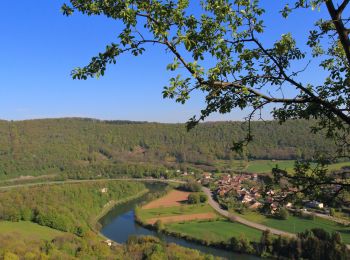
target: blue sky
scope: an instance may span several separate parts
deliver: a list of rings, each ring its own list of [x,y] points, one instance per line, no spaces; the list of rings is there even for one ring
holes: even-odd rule
[[[75,67],[87,64],[92,56],[103,50],[105,45],[111,42],[116,38],[121,25],[116,22],[102,17],[89,17],[76,14],[68,18],[63,16],[59,10],[64,1],[35,0],[37,1],[3,1],[0,13],[0,119],[16,120],[38,118],[63,117],[77,116],[104,119],[120,119],[168,122],[184,122],[193,115],[198,113],[204,105],[202,96],[196,95],[185,105],[176,104],[173,100],[163,100],[161,92],[171,75],[164,68],[173,59],[160,49],[152,48],[141,57],[125,56],[119,58],[117,65],[110,66],[105,77],[83,81],[71,80],[70,71]],[[307,11],[300,11],[292,16],[288,21],[283,21],[276,16],[276,5],[280,5],[281,1],[273,0],[262,0],[267,10],[266,16],[268,29],[264,39],[265,43],[271,42],[283,33],[290,31],[294,32],[298,40],[305,42],[304,35],[308,30],[315,19],[315,12]],[[245,114],[240,111],[235,111],[227,115],[213,115],[208,120],[241,120]],[[311,73],[304,76],[305,80],[316,81],[319,76]],[[316,12],[316,16],[323,15]]]

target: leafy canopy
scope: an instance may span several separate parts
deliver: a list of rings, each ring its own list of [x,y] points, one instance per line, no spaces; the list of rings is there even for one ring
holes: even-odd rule
[[[94,57],[87,66],[73,70],[72,75],[75,80],[103,76],[109,63],[115,63],[118,56],[128,52],[136,56],[142,55],[148,46],[160,46],[173,56],[173,62],[168,65],[166,69],[179,73],[170,79],[169,85],[165,87],[163,93],[164,97],[174,99],[178,102],[185,103],[194,91],[201,91],[205,93],[206,106],[202,109],[200,115],[189,120],[187,127],[191,128],[214,112],[227,113],[235,109],[253,109],[247,116],[248,128],[246,139],[238,143],[233,147],[242,150],[243,146],[253,138],[250,129],[250,121],[257,116],[259,111],[271,103],[274,108],[272,112],[274,117],[282,122],[293,118],[318,119],[313,131],[326,130],[327,137],[333,137],[338,143],[339,150],[344,153],[349,150],[350,102],[350,86],[349,82],[350,64],[350,49],[349,30],[346,26],[349,20],[346,11],[350,0],[303,0],[285,1],[285,5],[279,13],[285,19],[297,9],[313,16],[312,10],[324,10],[329,18],[315,21],[314,27],[305,38],[308,48],[300,48],[293,35],[287,32],[279,37],[273,44],[267,44],[262,40],[265,29],[264,16],[265,11],[259,0],[203,0],[199,1],[179,0],[71,0],[61,8],[65,15],[70,15],[77,11],[87,15],[102,15],[122,22],[123,26],[116,41],[107,46],[105,50]],[[319,70],[327,75],[322,84],[314,85],[301,79],[301,74],[308,69],[309,59],[318,64]],[[294,64],[304,64],[303,70]],[[294,90],[285,94],[284,89]],[[200,9],[199,14],[192,9]]]
[[[292,7],[289,1],[280,12],[285,19],[292,11],[299,8],[319,9],[325,5],[332,19],[316,21],[314,29],[309,33],[307,44],[310,50],[301,50],[290,33],[285,33],[274,44],[266,46],[260,39],[265,29],[263,15],[265,11],[257,0],[218,0],[192,1],[191,6],[189,0],[102,0],[71,0],[69,4],[64,4],[62,8],[64,15],[71,15],[75,10],[88,15],[103,15],[113,19],[122,21],[124,25],[115,42],[109,45],[85,67],[74,69],[72,73],[74,79],[103,76],[108,64],[116,62],[116,58],[124,53],[129,52],[136,56],[143,54],[149,44],[163,46],[174,58],[173,62],[166,67],[170,71],[180,71],[178,75],[170,79],[169,85],[163,91],[164,97],[174,98],[178,102],[185,103],[195,89],[206,93],[206,106],[201,112],[200,116],[191,118],[189,122],[190,128],[214,112],[227,113],[236,108],[243,109],[249,107],[254,109],[247,119],[252,119],[256,111],[271,103],[278,104],[273,112],[274,117],[282,121],[292,118],[319,118],[319,128],[327,128],[329,136],[339,134],[336,129],[347,129],[350,123],[349,82],[350,43],[342,14],[349,1],[344,1],[336,10],[333,1],[307,0],[294,1]],[[316,86],[298,80],[298,76],[303,70],[295,71],[294,61],[304,61],[306,68],[308,64],[307,54],[311,54],[313,58],[318,58],[320,69],[328,72],[328,76],[323,84]],[[283,88],[294,88],[297,94],[286,98],[283,92]],[[210,60],[210,67],[201,65],[203,60]],[[201,9],[200,14],[191,11],[194,6]],[[252,138],[248,135],[247,142]]]

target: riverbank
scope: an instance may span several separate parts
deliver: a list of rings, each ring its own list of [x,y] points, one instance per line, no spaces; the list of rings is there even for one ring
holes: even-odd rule
[[[135,207],[150,198],[156,189],[156,193],[160,193],[156,185],[151,185],[154,187],[150,187],[150,197],[148,194],[135,200],[117,206],[110,211],[100,222],[102,225],[101,233],[106,237],[121,244],[125,244],[126,243],[135,237],[142,236],[153,236],[159,238],[163,243],[172,244],[176,244],[180,246],[200,251],[203,253],[213,255],[224,259],[245,260],[257,260],[258,258],[252,255],[243,254],[239,254],[232,251],[218,248],[211,246],[201,245],[203,244],[189,241],[176,236],[168,235],[164,233],[158,232],[151,228],[146,228],[142,225],[135,222]],[[164,190],[164,186],[161,189],[162,192]]]
[[[99,222],[99,220],[105,216],[110,210],[119,205],[136,199],[143,196],[144,195],[150,191],[147,188],[134,195],[124,199],[118,200],[117,201],[113,200],[108,202],[97,216],[92,220],[90,228],[101,237],[105,240],[108,240],[108,238],[106,237],[100,232],[101,226]]]
[[[246,253],[254,255],[258,255],[259,250],[258,245],[261,235],[260,231],[231,221],[216,214],[214,210],[206,202],[197,204],[190,205],[179,192],[179,198],[170,195],[174,193],[172,190],[170,193],[155,202],[154,201],[141,208],[136,208],[135,213],[135,222],[148,229],[170,236],[183,239],[187,241],[196,243],[204,246],[208,246],[220,249],[235,251],[239,253]],[[194,219],[200,213],[205,213],[215,215],[209,219]],[[232,238],[245,245],[238,250],[232,246]],[[180,216],[189,216],[184,221],[174,221]],[[173,221],[167,222],[168,219],[173,219]],[[185,229],[181,228],[186,225]],[[153,219],[157,221],[149,221]]]

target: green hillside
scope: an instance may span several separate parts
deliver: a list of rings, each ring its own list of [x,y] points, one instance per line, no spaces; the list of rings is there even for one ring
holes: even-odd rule
[[[234,141],[242,140],[246,133],[246,126],[239,122],[227,122],[205,123],[201,124],[192,131],[187,132],[184,124],[167,124],[123,121],[103,121],[75,118],[77,119],[57,119],[17,121],[0,121],[0,180],[21,175],[35,175],[55,173],[62,173],[76,174],[94,172],[98,169],[102,172],[121,172],[127,174],[143,171],[157,172],[160,166],[170,166],[182,163],[189,163],[193,165],[203,165],[211,167],[219,160],[238,160],[242,156],[230,150]],[[289,160],[299,158],[312,158],[316,151],[335,151],[335,146],[321,135],[315,135],[310,133],[311,122],[295,120],[281,125],[274,121],[266,122],[253,122],[252,126],[253,130],[254,140],[249,146],[246,155],[250,159],[268,159]]]

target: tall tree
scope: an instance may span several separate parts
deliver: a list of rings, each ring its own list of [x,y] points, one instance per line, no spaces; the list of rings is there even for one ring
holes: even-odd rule
[[[302,0],[286,1],[286,5],[280,11],[281,16],[286,19],[295,9],[303,9],[309,15],[313,15],[310,9],[320,9],[327,13],[328,19],[317,20],[313,29],[305,37],[307,41],[306,48],[298,46],[292,34],[287,32],[271,44],[267,44],[262,40],[265,30],[264,15],[265,11],[259,0],[204,0],[200,1],[178,0],[70,0],[70,3],[63,5],[62,10],[65,15],[70,15],[75,11],[90,15],[104,15],[113,19],[122,21],[124,25],[116,42],[109,45],[85,67],[73,69],[72,76],[76,79],[103,76],[108,64],[115,63],[118,56],[130,51],[135,56],[141,55],[150,45],[162,47],[174,56],[174,61],[166,67],[170,71],[179,71],[178,75],[170,79],[170,83],[163,91],[164,97],[172,98],[181,103],[185,103],[196,90],[203,91],[206,95],[206,106],[198,117],[195,116],[189,120],[187,127],[191,128],[214,112],[227,113],[237,108],[241,109],[250,108],[251,112],[247,116],[248,126],[246,138],[235,144],[234,148],[241,149],[253,138],[250,128],[250,122],[265,107],[272,104],[274,117],[282,122],[295,118],[318,119],[313,131],[325,130],[327,136],[335,139],[342,154],[349,150],[350,115],[350,86],[349,82],[350,64],[350,42],[346,11],[350,0]],[[309,58],[318,64],[318,71],[327,75],[322,84],[312,84],[302,79],[301,75],[308,70]],[[322,171],[310,177],[314,184],[322,184],[326,181],[347,187],[347,181],[324,180]],[[288,88],[295,91],[283,91]],[[201,9],[194,13],[193,9]],[[301,69],[298,65],[306,65]],[[288,177],[286,173],[279,174]]]

